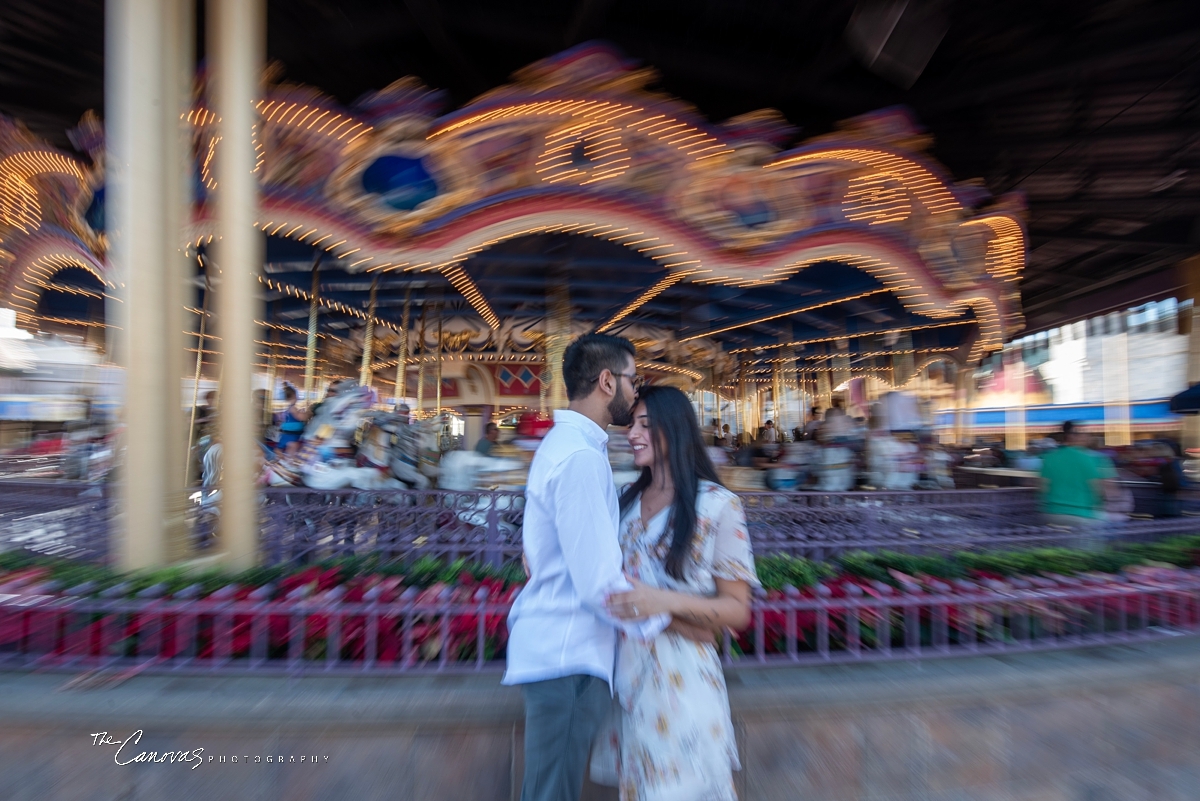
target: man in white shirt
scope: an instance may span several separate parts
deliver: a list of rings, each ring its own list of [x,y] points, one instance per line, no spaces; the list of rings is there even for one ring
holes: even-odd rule
[[[627,589],[617,532],[619,519],[618,501],[606,450],[608,425],[628,426],[639,385],[633,346],[627,339],[591,333],[573,342],[564,353],[562,372],[570,408],[555,412],[555,425],[545,437],[533,459],[527,481],[522,542],[530,578],[514,602],[508,621],[510,631],[504,684],[522,686],[526,704],[525,759],[522,801],[578,801],[590,746],[610,709],[617,625],[644,639],[660,633],[670,620],[665,615],[630,626],[609,616],[604,606],[608,594]]]

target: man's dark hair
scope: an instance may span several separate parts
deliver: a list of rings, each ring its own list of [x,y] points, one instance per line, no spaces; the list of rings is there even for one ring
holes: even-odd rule
[[[1067,421],[1063,423],[1062,429],[1062,433],[1064,437],[1070,437],[1075,430],[1077,424],[1073,421]]]
[[[500,430],[497,424],[493,422],[489,422],[485,428],[485,434]]]
[[[592,333],[583,336],[571,343],[563,353],[562,374],[569,400],[574,401],[588,396],[601,372],[608,368],[615,376],[626,367],[626,356],[636,356],[636,351],[632,343],[625,338],[604,334]]]

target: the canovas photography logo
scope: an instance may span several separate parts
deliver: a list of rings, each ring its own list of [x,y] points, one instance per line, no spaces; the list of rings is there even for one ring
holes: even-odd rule
[[[302,754],[207,754],[203,747],[166,751],[142,750],[141,742],[144,732],[139,728],[123,739],[117,739],[108,732],[91,733],[92,746],[112,748],[114,764],[123,766],[141,763],[174,764],[186,765],[193,770],[204,764],[240,765],[253,764],[286,764],[312,765],[329,763],[329,755]]]

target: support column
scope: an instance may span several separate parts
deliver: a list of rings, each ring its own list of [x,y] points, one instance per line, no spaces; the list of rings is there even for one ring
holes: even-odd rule
[[[426,368],[426,358],[427,354],[426,335],[427,314],[428,304],[423,302],[418,331],[418,343],[420,350],[420,360],[418,364],[418,369],[416,393],[416,407],[417,411],[423,411]]]
[[[239,570],[251,568],[257,561],[259,528],[256,480],[258,449],[252,390],[257,320],[262,313],[257,276],[263,262],[263,240],[253,225],[259,206],[252,130],[257,122],[255,103],[260,98],[265,49],[266,7],[264,0],[208,0],[208,28],[215,103],[222,138],[217,158],[217,215],[220,233],[216,258],[222,274],[217,296],[222,342],[222,376],[221,409],[219,417],[223,469],[220,536],[229,566]]]
[[[1188,387],[1200,383],[1200,256],[1193,256],[1180,263],[1179,270],[1192,302],[1186,379]],[[1200,415],[1183,415],[1182,445],[1186,449],[1200,448]]]
[[[436,363],[436,414],[440,417],[442,410],[442,390],[443,368],[443,333],[444,311],[444,302],[439,302],[438,307]]]
[[[190,431],[186,429],[181,387],[188,361],[186,330],[190,330],[190,314],[185,309],[194,303],[195,264],[188,254],[184,236],[185,228],[191,223],[192,185],[189,179],[192,170],[191,127],[186,118],[196,69],[194,0],[168,0],[165,20],[167,48],[164,78],[164,107],[161,112],[166,133],[165,143],[166,235],[164,267],[166,274],[165,324],[168,334],[164,379],[167,404],[165,442],[167,451],[166,554],[168,561],[181,561],[191,556],[193,551],[186,523],[189,490],[187,483]]]
[[[1005,409],[1005,449],[1013,451],[1022,451],[1026,449],[1026,419],[1025,398],[1026,370],[1022,355],[1018,352],[1005,368],[1006,393],[1008,400]]]
[[[570,333],[570,302],[566,274],[557,275],[548,293],[548,299],[546,361],[546,373],[549,377],[547,404],[550,410],[566,409],[568,403],[565,383],[562,377],[562,364]]]
[[[404,401],[400,399],[407,397],[407,361],[409,349],[409,333],[411,294],[412,287],[410,282],[405,292],[400,335],[400,343],[398,352],[394,393],[397,406]]]
[[[304,398],[306,406],[311,408],[315,402],[313,392],[315,388],[316,358],[318,334],[319,310],[319,291],[320,287],[319,274],[320,256],[316,255],[311,271],[311,286],[306,351],[304,382]]]
[[[964,366],[959,368],[956,377],[956,388],[955,393],[956,403],[954,441],[958,445],[970,444],[974,443],[973,426],[972,391],[974,381],[975,367]]]
[[[1122,312],[1118,318],[1120,331],[1109,334],[1102,339],[1102,361],[1104,396],[1104,441],[1107,446],[1126,446],[1132,443],[1130,416],[1129,393],[1128,337]]]
[[[200,320],[198,325],[196,355],[190,406],[188,417],[187,444],[187,452],[185,456],[185,486],[190,487],[192,478],[190,471],[192,464],[191,450],[195,443],[194,437],[199,396],[199,382],[202,376],[203,362],[206,340],[206,332],[212,288],[209,272],[209,262],[207,258],[200,257],[200,262],[203,268],[203,296],[200,312]]]
[[[117,548],[119,566],[125,569],[153,568],[183,554],[184,436],[180,384],[183,361],[183,275],[188,263],[179,247],[184,218],[184,155],[179,115],[185,109],[182,71],[190,68],[191,49],[187,46],[191,5],[179,0],[109,0],[106,7],[106,122],[110,257],[120,302],[108,305],[111,358],[125,367],[125,458],[118,500],[121,536]]]
[[[373,353],[374,323],[376,306],[376,299],[378,275],[372,281],[369,294],[368,315],[364,332],[363,350],[360,368],[360,385],[364,387],[370,387],[372,383],[372,370],[371,366]]]

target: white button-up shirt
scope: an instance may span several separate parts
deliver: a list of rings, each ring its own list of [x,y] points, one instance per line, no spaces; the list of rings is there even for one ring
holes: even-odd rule
[[[522,684],[574,675],[590,675],[605,679],[612,687],[617,625],[637,637],[648,638],[660,633],[670,621],[666,614],[635,624],[623,624],[608,616],[604,606],[607,594],[631,588],[622,571],[622,556],[618,539],[619,512],[618,499],[606,451],[607,433],[583,414],[567,410],[555,411],[555,424],[539,446],[532,462],[526,486],[523,531],[523,546],[531,577],[514,601],[508,620],[510,633],[504,684]]]

